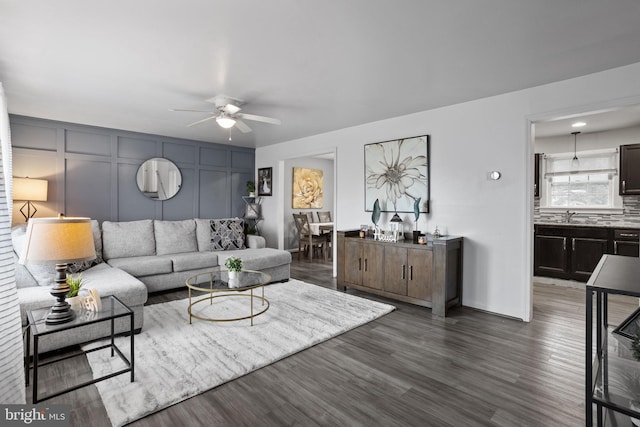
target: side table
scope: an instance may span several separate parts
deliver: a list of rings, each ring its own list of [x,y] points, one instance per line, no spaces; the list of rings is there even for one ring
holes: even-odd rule
[[[50,308],[44,308],[27,311],[28,324],[26,338],[25,373],[27,387],[29,383],[31,366],[30,355],[30,346],[33,338],[33,404],[61,395],[124,373],[130,372],[131,382],[134,382],[134,312],[115,296],[101,297],[102,309],[96,312],[86,311],[78,311],[76,316],[72,321],[56,325],[48,325],[43,322]],[[78,353],[48,361],[44,363],[39,363],[39,352],[38,348],[39,340],[43,336],[55,334],[59,332],[105,321],[111,321],[110,343],[82,352],[84,354],[107,349],[111,349],[111,357],[118,355],[127,367],[104,376],[43,396],[38,397],[38,368],[74,357],[79,357]],[[130,336],[131,344],[129,360],[115,344],[115,319],[129,316],[130,322]]]
[[[585,385],[586,397],[585,414],[586,426],[591,427],[595,421],[598,426],[626,426],[639,425],[630,420],[640,418],[640,409],[635,406],[636,397],[640,392],[640,364],[625,349],[625,345],[614,345],[611,328],[608,317],[608,295],[620,295],[640,297],[640,285],[637,280],[640,275],[640,258],[604,254],[586,285],[586,330]],[[627,344],[631,345],[631,338]],[[595,320],[593,313],[595,307]]]

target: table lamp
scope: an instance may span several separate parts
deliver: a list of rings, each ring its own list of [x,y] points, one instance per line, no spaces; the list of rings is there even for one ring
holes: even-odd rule
[[[67,263],[79,262],[95,259],[96,255],[91,226],[91,220],[87,218],[67,218],[61,214],[56,218],[30,218],[27,227],[25,247],[18,261],[22,264],[55,262],[55,283],[50,292],[57,300],[46,317],[45,323],[52,325],[64,323],[72,320],[76,315],[65,300],[70,288],[66,281]]]
[[[19,209],[27,222],[29,218],[34,216],[37,210],[31,201],[47,201],[48,181],[43,179],[17,178],[13,177],[13,200],[21,201],[25,201],[24,205]],[[25,208],[28,209],[26,213],[24,212]]]

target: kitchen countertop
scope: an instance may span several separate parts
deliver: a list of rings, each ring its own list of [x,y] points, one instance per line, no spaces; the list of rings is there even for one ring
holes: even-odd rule
[[[569,227],[585,227],[604,228],[627,229],[640,229],[640,223],[628,223],[618,222],[611,224],[591,224],[575,222],[568,223],[564,222],[535,222],[534,225],[546,226]]]

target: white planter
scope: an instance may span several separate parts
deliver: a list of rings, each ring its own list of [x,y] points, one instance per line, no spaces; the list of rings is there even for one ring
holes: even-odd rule
[[[80,296],[76,296],[74,297],[66,298],[66,300],[70,305],[72,309],[76,310],[80,310],[82,307],[82,301]]]
[[[238,272],[234,271],[229,271],[228,274],[229,279],[232,280],[237,280],[238,276]]]

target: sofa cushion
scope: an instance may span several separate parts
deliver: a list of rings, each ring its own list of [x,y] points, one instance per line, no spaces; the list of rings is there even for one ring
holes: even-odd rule
[[[14,251],[13,255],[13,259],[15,266],[15,276],[16,286],[18,289],[22,288],[38,286],[39,285],[31,273],[27,270],[26,266],[18,263],[18,256]]]
[[[211,219],[204,219],[196,218],[194,221],[196,225],[196,238],[198,247],[198,251],[203,252],[210,251],[211,241],[211,227],[210,223]]]
[[[115,295],[126,305],[130,307],[140,306],[146,302],[148,293],[145,285],[139,280],[121,270],[111,267],[104,262],[83,272],[83,289],[87,289],[92,288],[97,289],[101,297],[111,295]],[[19,289],[18,294],[20,304],[21,318],[24,326],[26,322],[26,311],[53,305],[56,299],[51,296],[49,288],[37,287],[23,288]]]
[[[224,265],[228,257],[233,256],[240,258],[243,262],[243,269],[260,271],[261,270],[291,263],[291,254],[287,251],[270,248],[263,248],[259,249],[253,249],[235,250],[221,251],[217,252],[218,256],[218,262],[220,266]]]
[[[102,224],[103,246],[103,253],[104,259],[109,260],[115,258],[123,258],[155,255],[155,239],[153,225],[153,220],[139,220],[141,221],[118,222],[104,221]]]
[[[221,250],[245,249],[244,225],[244,221],[239,218],[226,218],[224,219],[211,219],[210,224],[211,231],[210,250],[214,251]]]
[[[190,253],[170,254],[173,264],[173,272],[180,272],[205,268],[216,268],[218,265],[218,255],[214,252],[192,252]]]
[[[113,267],[119,268],[136,277],[140,277],[149,275],[164,274],[171,273],[173,268],[170,256],[166,255],[162,255],[160,256],[146,256],[119,258],[108,259],[107,263]]]
[[[156,243],[156,252],[158,255],[173,254],[198,251],[198,247],[196,237],[196,224],[194,220],[174,221],[164,221],[156,220],[154,223],[154,231]]]

